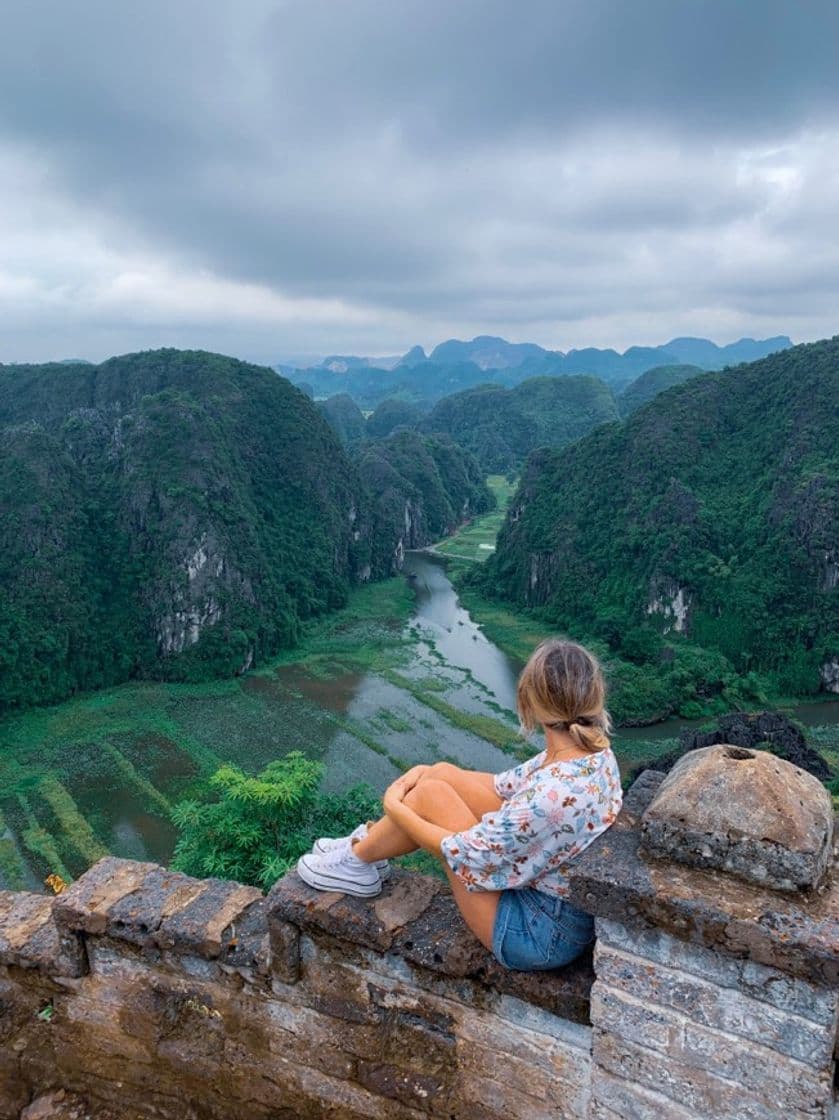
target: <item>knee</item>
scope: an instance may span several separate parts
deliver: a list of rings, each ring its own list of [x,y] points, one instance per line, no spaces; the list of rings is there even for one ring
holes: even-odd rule
[[[410,790],[405,799],[405,803],[421,816],[424,812],[451,792],[451,788],[446,782],[427,775],[424,779]]]
[[[448,762],[439,762],[430,766],[428,771],[423,775],[423,781],[435,780],[445,782],[451,784],[452,780],[461,772],[460,768],[453,764]]]

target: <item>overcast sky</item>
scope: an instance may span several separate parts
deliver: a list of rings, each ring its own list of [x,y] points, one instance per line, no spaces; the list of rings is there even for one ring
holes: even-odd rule
[[[558,348],[659,343],[677,334],[701,334],[718,340],[788,333],[798,342],[839,333],[839,4],[832,0],[141,0],[6,0],[0,14],[0,361],[90,358],[165,345],[203,347],[269,363],[294,354],[385,354],[484,332]]]

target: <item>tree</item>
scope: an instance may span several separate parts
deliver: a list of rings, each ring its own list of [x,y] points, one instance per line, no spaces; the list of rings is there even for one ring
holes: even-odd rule
[[[361,821],[381,816],[381,802],[367,785],[357,785],[342,794],[323,794],[319,788],[325,767],[296,751],[268,765],[260,774],[251,777],[233,765],[222,766],[211,778],[202,798],[182,801],[174,809],[171,816],[180,833],[172,863],[173,868],[198,877],[212,876],[229,878],[266,888],[295,864],[320,835],[340,836],[348,834]]]

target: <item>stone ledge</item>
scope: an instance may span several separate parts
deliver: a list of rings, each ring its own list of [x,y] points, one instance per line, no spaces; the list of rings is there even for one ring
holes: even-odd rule
[[[393,954],[413,965],[453,979],[468,980],[535,1005],[575,1022],[588,1022],[589,996],[594,977],[590,952],[567,967],[549,972],[516,972],[503,968],[467,929],[444,882],[395,868],[377,899],[361,899],[337,893],[321,893],[310,888],[293,872],[274,885],[269,895],[269,925],[283,930],[291,925],[315,940],[324,937],[377,952]]]
[[[72,932],[60,929],[54,921],[52,899],[46,896],[23,892],[0,891],[0,964],[26,968],[36,968],[55,976],[78,978],[87,972],[87,962],[80,937]]]
[[[649,856],[640,851],[640,818],[665,776],[655,771],[644,771],[627,795],[617,822],[578,857],[571,875],[571,896],[575,904],[600,917],[655,926],[683,940],[693,942],[739,958],[747,958],[829,988],[839,983],[839,878],[835,859],[823,890],[789,895],[738,880],[720,871],[693,868]]]
[[[208,960],[222,959],[225,964],[268,971],[268,943],[265,898],[260,890],[235,882],[216,879],[200,880],[150,864],[105,856],[51,903],[59,930],[91,937],[102,936],[144,949],[166,950],[176,954],[198,956]]]

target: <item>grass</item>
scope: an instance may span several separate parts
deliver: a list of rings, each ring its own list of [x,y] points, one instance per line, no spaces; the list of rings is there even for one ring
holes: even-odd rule
[[[555,633],[545,622],[509,608],[478,593],[474,589],[457,582],[457,592],[462,604],[479,624],[488,639],[500,648],[512,659],[523,664],[539,642]]]
[[[21,860],[13,837],[8,827],[2,812],[0,812],[0,873],[8,889],[19,890],[24,888],[26,881],[25,869]]]
[[[488,476],[487,484],[495,495],[497,503],[496,509],[486,514],[474,518],[450,537],[434,546],[435,551],[456,561],[472,563],[485,561],[494,550],[497,536],[505,518],[508,506],[516,487],[516,483],[508,481],[503,475]]]
[[[47,775],[41,780],[37,791],[55,815],[67,844],[88,867],[109,853],[96,836],[86,820],[79,811],[76,803],[61,783],[52,775]]]
[[[528,749],[516,730],[508,724],[484,715],[464,711],[449,704],[433,691],[428,689],[423,682],[418,682],[405,677],[394,670],[383,670],[382,676],[397,687],[411,694],[416,699],[442,716],[449,722],[460,729],[469,732],[511,754],[521,758]]]
[[[18,795],[18,801],[25,820],[25,827],[21,830],[20,837],[24,845],[33,856],[39,865],[49,873],[58,875],[66,881],[71,881],[72,875],[63,862],[52,836],[38,821],[27,798],[23,795]]]
[[[327,681],[347,671],[362,673],[404,662],[414,644],[402,635],[413,606],[413,592],[402,577],[355,588],[345,608],[307,624],[300,643],[247,677],[190,684],[136,681],[49,707],[32,709],[0,720],[0,787],[12,808],[0,825],[0,871],[9,886],[22,885],[24,872],[13,837],[33,856],[37,871],[56,872],[68,881],[73,877],[67,866],[88,866],[107,851],[69,790],[77,783],[101,788],[103,805],[110,790],[132,789],[146,811],[168,818],[173,801],[201,782],[227,759],[252,769],[296,746],[305,746],[315,720],[326,738],[341,727],[400,768],[406,765],[358,724],[302,703],[300,720],[289,719],[288,704],[265,701],[248,685],[254,675],[276,681],[276,669],[295,664],[311,679]],[[394,732],[410,726],[396,714],[383,710],[379,718]]]

